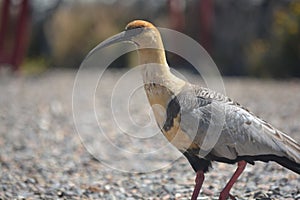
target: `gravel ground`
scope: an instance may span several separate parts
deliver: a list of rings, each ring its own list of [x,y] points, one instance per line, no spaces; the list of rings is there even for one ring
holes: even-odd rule
[[[175,199],[189,199],[194,185],[194,173],[188,162],[173,149],[169,148],[146,158],[136,158],[133,154],[129,156],[109,148],[103,137],[97,136],[99,126],[89,119],[95,114],[90,112],[86,105],[89,99],[85,90],[81,91],[76,101],[79,119],[86,121],[75,125],[72,115],[72,92],[76,71],[52,71],[39,76],[31,77],[14,76],[2,74],[0,80],[0,199]],[[261,117],[287,133],[300,143],[300,80],[278,81],[268,81],[234,78],[225,78],[225,86],[227,95],[237,100]],[[249,165],[234,187],[231,193],[239,199],[300,199],[300,176],[272,162],[266,164],[257,162],[255,166]],[[109,93],[124,72],[107,72],[104,78],[99,82],[103,85],[96,88],[95,107],[98,118],[104,131],[110,139],[123,149],[134,152],[150,151],[167,143],[159,133],[155,135],[153,140],[129,139],[115,129],[110,121]],[[222,188],[235,170],[235,166],[219,163],[214,163],[213,168],[207,175],[199,199],[218,199],[218,195]],[[143,95],[133,93],[129,109],[133,114],[133,120],[141,126],[149,120],[148,108]],[[83,87],[90,87],[93,81],[98,75],[93,71],[86,71],[82,77]],[[156,127],[149,126],[149,132],[145,131],[145,138],[149,137]],[[125,123],[127,119],[120,113],[115,114]],[[83,144],[76,130],[82,130],[88,132],[81,134]],[[117,99],[114,105],[118,106],[124,99]],[[88,147],[93,156],[85,149],[84,145]],[[96,158],[103,156],[103,160],[99,162]],[[192,75],[191,80],[197,80]],[[137,164],[132,164],[135,159]]]

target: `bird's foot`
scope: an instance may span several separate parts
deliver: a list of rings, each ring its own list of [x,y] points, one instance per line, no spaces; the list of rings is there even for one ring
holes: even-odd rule
[[[220,193],[219,200],[227,200],[229,198],[232,200],[236,200],[235,196],[231,195],[230,193],[224,192],[223,191]]]
[[[236,200],[235,196],[234,196],[230,194],[229,193],[229,198],[230,196],[231,200]]]
[[[196,175],[195,183],[196,183],[192,196],[191,200],[196,200],[198,196],[204,180],[204,172],[202,171],[198,171]]]

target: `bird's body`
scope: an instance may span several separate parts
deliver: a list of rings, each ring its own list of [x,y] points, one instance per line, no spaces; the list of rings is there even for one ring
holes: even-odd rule
[[[144,66],[143,74],[144,88],[158,125],[165,137],[181,152],[185,155],[197,174],[196,183],[192,199],[196,199],[204,180],[204,173],[208,171],[212,161],[216,161],[233,164],[238,162],[238,168],[220,195],[220,199],[225,199],[232,196],[229,193],[232,186],[244,169],[247,163],[254,164],[255,161],[274,161],[287,168],[299,174],[300,174],[300,145],[290,137],[259,118],[237,103],[229,98],[221,94],[200,86],[191,84],[179,78],[172,74],[166,60],[163,44],[158,31],[151,23],[139,20],[135,20],[127,25],[126,30],[142,29],[135,34],[131,34],[127,39],[140,47],[147,46],[150,42],[154,48],[139,48],[140,65]],[[105,46],[109,45],[113,42],[109,41]]]
[[[207,166],[200,166],[207,171],[211,161],[216,161],[228,163],[234,163],[244,159],[248,163],[254,164],[255,160],[264,161],[275,161],[284,166],[300,174],[300,168],[298,163],[300,163],[300,151],[299,144],[291,138],[282,132],[276,129],[268,123],[260,119],[236,102],[221,94],[199,86],[188,83],[182,83],[182,80],[174,81],[171,85],[176,85],[176,90],[172,86],[166,87],[164,83],[171,82],[162,77],[159,81],[156,76],[153,78],[144,75],[144,86],[149,102],[152,107],[158,125],[162,132],[169,141],[183,153],[190,152],[194,155],[207,161]],[[201,158],[199,154],[202,145],[207,132],[208,127],[219,123],[213,121],[212,113],[225,113],[225,121],[220,133],[213,138],[217,140],[214,146],[206,156]],[[157,67],[151,66],[152,70]],[[194,126],[198,130],[193,130]],[[146,69],[143,73],[147,73]],[[174,77],[170,75],[166,77]],[[190,155],[186,154],[187,158]]]
[[[225,113],[225,122],[222,126],[221,133],[211,138],[217,139],[216,143],[204,157],[198,155],[200,159],[204,159],[207,161],[216,161],[228,163],[234,163],[244,159],[248,163],[254,164],[255,160],[266,161],[275,161],[284,166],[300,174],[300,169],[299,165],[300,161],[300,151],[299,144],[288,136],[276,129],[266,122],[257,117],[241,106],[237,103],[232,101],[227,97],[207,89],[188,84],[180,93],[176,95],[176,102],[172,99],[169,104],[169,108],[174,107],[173,103],[179,106],[180,117],[175,118],[176,123],[179,124],[181,132],[183,132],[190,138],[194,138],[191,147],[184,147],[188,149],[179,149],[183,152],[187,151],[195,152],[195,146],[198,147],[198,151],[200,151],[209,126],[218,126],[218,124],[211,115],[214,113]],[[194,123],[198,123],[197,130],[193,130]],[[167,108],[167,116],[170,109]],[[167,118],[166,122],[172,120]],[[210,132],[212,135],[216,133]]]

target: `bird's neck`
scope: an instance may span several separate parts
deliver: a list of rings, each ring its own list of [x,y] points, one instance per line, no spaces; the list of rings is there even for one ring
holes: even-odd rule
[[[140,64],[144,64],[155,63],[163,65],[167,65],[166,57],[165,55],[165,51],[162,49],[156,49],[146,48],[144,49],[140,49],[138,50],[139,56],[139,62]]]
[[[163,86],[169,90],[174,94],[178,94],[181,90],[185,83],[184,81],[178,78],[172,74],[166,60],[165,51],[162,49],[140,49],[138,50],[139,58],[139,64],[143,66],[143,78],[144,84],[148,84],[153,83],[157,85]]]

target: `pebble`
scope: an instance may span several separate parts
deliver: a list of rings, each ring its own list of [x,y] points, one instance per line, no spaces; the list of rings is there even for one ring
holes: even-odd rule
[[[106,185],[104,186],[105,190],[109,191],[111,188],[111,186],[110,185]]]
[[[126,190],[122,187],[119,188],[119,189],[121,193],[126,193]]]
[[[179,198],[183,195],[180,193],[176,193],[175,196],[175,198]]]
[[[1,117],[0,136],[0,168],[0,199],[124,199],[128,200],[139,199],[172,199],[179,200],[190,199],[195,182],[195,174],[190,165],[184,157],[180,157],[175,161],[163,154],[155,162],[171,160],[171,164],[164,168],[148,173],[140,173],[120,172],[98,161],[91,156],[82,144],[74,127],[72,104],[72,92],[76,71],[62,71],[60,72],[49,72],[40,77],[12,77],[0,78],[0,89],[5,95],[0,96],[0,113]],[[300,114],[300,85],[300,81],[296,81],[292,85],[287,81],[269,81],[234,79],[225,79],[227,93],[232,97],[268,121],[273,122],[275,127],[281,128],[300,142],[300,136],[296,128]],[[245,171],[232,189],[231,194],[237,197],[237,200],[252,199],[293,199],[300,200],[299,184],[300,176],[291,172],[272,162],[268,163],[257,162],[254,166],[248,164]],[[220,192],[235,171],[236,165],[213,163],[213,168],[205,176],[205,181],[198,199],[217,199]],[[121,69],[119,74],[107,73],[107,86],[100,92],[109,96],[109,87],[114,85],[122,73]],[[91,71],[86,74],[84,82],[89,88],[91,79],[98,77],[97,73]],[[93,134],[91,141],[97,141],[98,126],[87,125]],[[86,112],[85,101],[81,102],[82,115],[89,119],[90,115]],[[143,141],[143,149],[159,144]],[[133,145],[122,140],[118,142],[124,146]],[[105,108],[105,113],[110,113],[108,103]],[[107,126],[111,128],[111,124],[104,120]],[[137,106],[143,106],[142,102],[137,102]],[[136,109],[136,112],[142,112],[143,109]],[[279,94],[287,98],[278,98]],[[135,113],[137,117],[144,113]],[[253,102],[253,92],[256,97]],[[151,164],[152,160],[144,165]],[[248,92],[244,93],[246,87]],[[84,98],[85,93],[81,91]]]
[[[9,192],[6,192],[5,195],[6,197],[11,198],[14,196]]]
[[[163,186],[167,193],[173,193],[174,189],[175,189],[173,185],[170,185],[168,184]]]
[[[201,196],[196,199],[198,200],[209,200],[209,197]]]

